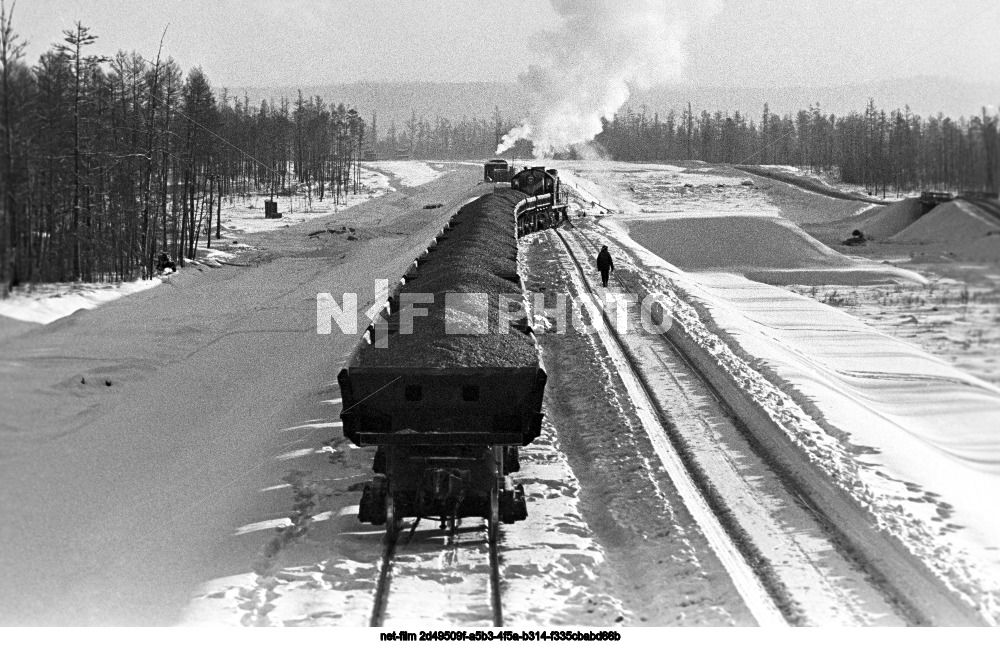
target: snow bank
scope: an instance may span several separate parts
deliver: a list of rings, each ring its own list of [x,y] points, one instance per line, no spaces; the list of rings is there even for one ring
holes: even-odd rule
[[[800,189],[817,193],[833,198],[865,201],[884,204],[885,202],[875,194],[868,193],[863,186],[844,182],[835,177],[836,171],[830,172],[815,172],[794,166],[780,165],[764,165],[748,166],[742,165],[737,167],[747,172],[786,182]]]
[[[94,309],[100,305],[130,294],[139,292],[161,284],[162,280],[158,278],[115,284],[99,283],[55,283],[36,285],[29,290],[15,289],[9,298],[0,301],[0,315],[22,321],[47,324],[83,309]]]

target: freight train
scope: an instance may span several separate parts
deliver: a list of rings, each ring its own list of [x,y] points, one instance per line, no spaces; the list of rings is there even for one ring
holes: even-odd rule
[[[496,542],[500,524],[526,519],[527,511],[523,488],[510,482],[510,473],[518,471],[518,448],[529,444],[541,434],[542,402],[547,377],[527,315],[526,295],[517,272],[517,237],[555,225],[565,218],[565,204],[560,203],[558,175],[543,168],[527,168],[509,178],[514,189],[499,189],[463,206],[422,256],[417,259],[392,293],[381,316],[365,332],[364,339],[337,377],[342,393],[343,435],[358,446],[376,446],[372,479],[363,488],[358,517],[362,522],[386,526],[386,538],[394,541],[404,517],[433,519],[453,529],[463,517],[485,517],[491,542]],[[512,320],[499,312],[520,302],[521,317]]]

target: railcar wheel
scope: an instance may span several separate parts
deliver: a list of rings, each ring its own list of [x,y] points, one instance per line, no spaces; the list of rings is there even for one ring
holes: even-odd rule
[[[398,535],[401,522],[401,518],[397,517],[397,510],[395,506],[394,498],[392,492],[387,492],[385,498],[386,534],[386,539],[391,542],[395,542]]]

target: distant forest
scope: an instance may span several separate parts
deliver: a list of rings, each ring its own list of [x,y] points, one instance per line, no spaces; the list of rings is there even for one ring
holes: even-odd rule
[[[594,139],[616,160],[645,161],[695,159],[713,163],[793,165],[816,172],[838,171],[841,181],[859,185],[874,193],[921,190],[981,191],[995,193],[1000,185],[1000,117],[983,109],[982,114],[956,120],[939,115],[923,118],[905,109],[879,110],[871,99],[863,113],[851,112],[843,117],[822,113],[818,106],[781,116],[769,112],[767,103],[757,124],[745,115],[703,111],[696,116],[690,105],[679,115],[672,111],[664,118],[628,110],[604,123],[603,131]]]
[[[174,59],[147,60],[138,54],[120,52],[110,59],[91,53],[97,37],[78,23],[31,68],[23,59],[23,42],[12,29],[9,12],[0,11],[0,298],[21,282],[126,280],[153,275],[161,251],[182,264],[185,257],[193,257],[199,241],[218,237],[221,200],[252,191],[282,193],[298,181],[323,199],[339,199],[347,190],[357,190],[359,164],[366,142],[366,124],[356,111],[313,98],[256,106],[215,91],[197,66],[185,75]]]

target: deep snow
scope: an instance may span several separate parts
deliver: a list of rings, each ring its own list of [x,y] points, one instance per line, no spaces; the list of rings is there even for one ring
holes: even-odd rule
[[[161,283],[161,278],[123,283],[50,283],[15,289],[8,298],[0,300],[0,316],[32,323],[47,324],[83,309],[91,309],[121,297],[155,287]]]

